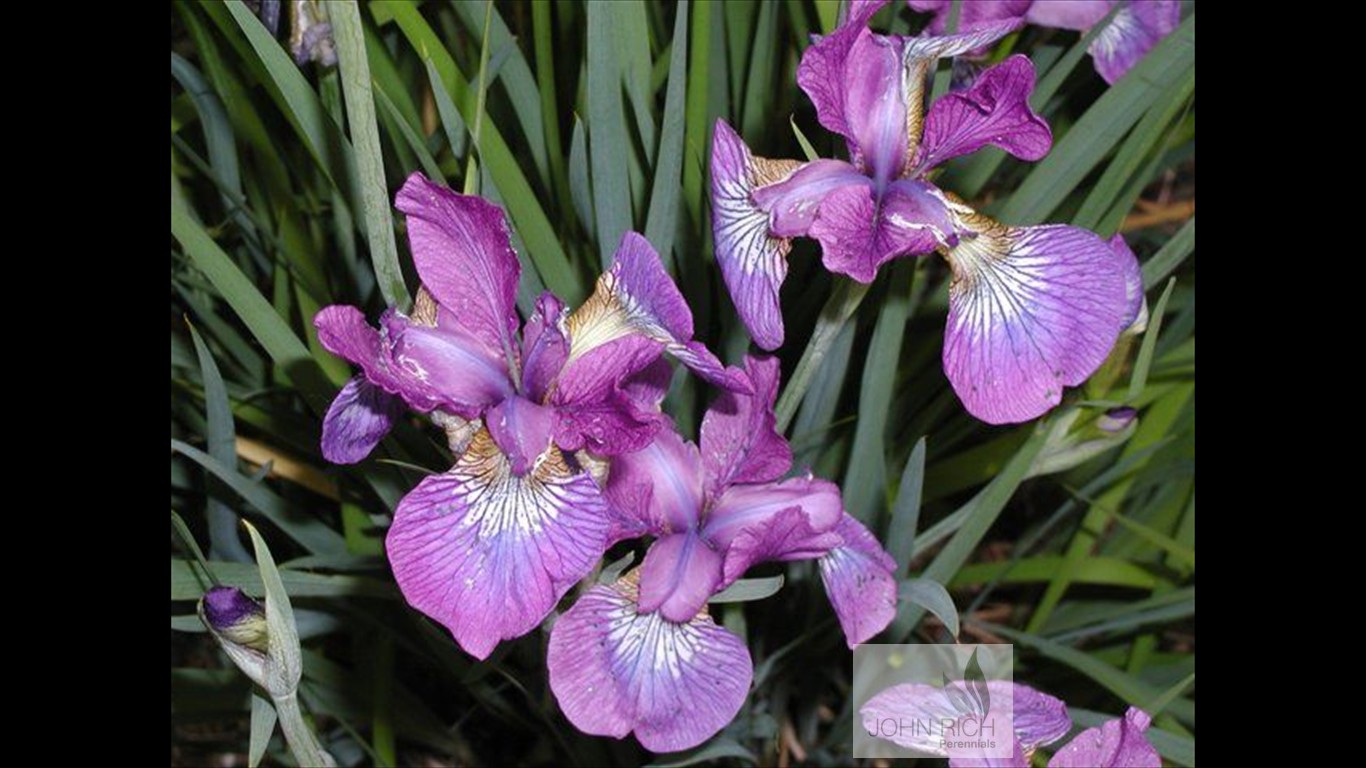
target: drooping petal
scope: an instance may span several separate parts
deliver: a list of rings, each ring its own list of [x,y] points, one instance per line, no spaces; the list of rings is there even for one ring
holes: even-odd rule
[[[518,396],[513,396],[504,400],[487,412],[484,422],[497,446],[507,458],[510,469],[515,476],[522,477],[532,469],[536,461],[550,446],[551,440],[557,421],[555,410]]]
[[[702,614],[684,623],[670,622],[658,613],[641,613],[636,604],[636,588],[631,574],[613,586],[595,586],[584,593],[558,620],[552,629],[547,656],[550,687],[567,719],[584,733],[622,738],[633,731],[640,744],[653,752],[671,752],[695,747],[721,730],[737,715],[747,693],[753,676],[752,658],[741,640]]]
[[[772,350],[782,345],[785,332],[778,295],[787,272],[787,256],[791,245],[790,240],[770,234],[770,215],[755,202],[753,193],[762,183],[774,184],[791,175],[799,165],[794,162],[777,162],[754,157],[741,138],[722,120],[718,120],[713,133],[711,180],[715,256],[735,307],[755,343],[763,349]]]
[[[1135,333],[1142,333],[1146,329],[1148,318],[1147,304],[1144,290],[1142,268],[1136,256],[1122,235],[1117,233],[1108,242],[1114,253],[1125,281],[1126,299],[1126,307],[1122,321],[1121,331],[1129,330]]]
[[[739,534],[746,529],[762,530],[768,527],[776,516],[788,509],[798,508],[806,518],[813,532],[822,533],[831,530],[838,522],[843,510],[839,489],[835,484],[806,475],[774,483],[732,485],[713,503],[702,529],[703,536],[724,552]]]
[[[826,197],[809,234],[822,244],[822,261],[828,270],[848,276],[860,282],[872,283],[881,265],[897,257],[929,253],[947,242],[953,229],[943,198],[932,185],[922,181],[905,180],[894,183],[888,188],[879,205],[865,188],[847,187],[837,190]]]
[[[803,54],[798,69],[798,83],[815,105],[819,122],[830,131],[843,135],[852,142],[853,137],[848,125],[845,112],[845,67],[855,41],[866,28],[869,20],[884,4],[885,0],[875,0],[855,3],[850,6],[847,18],[832,33],[814,41]]]
[[[545,292],[537,300],[535,311],[525,324],[523,331],[522,374],[522,388],[528,398],[535,401],[544,401],[552,384],[563,368],[568,354],[568,343],[562,328],[562,323],[567,315],[564,304],[550,292]]]
[[[1038,160],[1048,153],[1051,146],[1051,132],[1047,123],[1030,108],[1029,101],[1035,82],[1035,70],[1029,59],[1021,55],[1015,55],[983,72],[968,90],[947,94],[934,103],[926,119],[924,135],[915,164],[918,173],[923,173],[951,158],[972,153],[987,145],[998,146],[1014,156],[1027,160]]]
[[[777,429],[773,410],[779,384],[780,366],[777,358],[746,356],[746,373],[755,392],[751,395],[723,392],[705,414],[700,432],[700,445],[708,498],[715,498],[731,485],[737,483],[762,483],[778,479],[791,468],[792,454],[787,442]]]
[[[638,521],[640,534],[665,535],[694,529],[703,501],[703,465],[696,446],[683,440],[672,428],[659,431],[652,443],[640,450],[615,457],[612,463],[606,488],[607,499],[617,515]]]
[[[867,528],[846,513],[842,515],[834,531],[840,538],[840,543],[819,560],[821,576],[850,648],[867,641],[887,627],[895,616],[897,595],[896,563]]]
[[[1064,387],[1082,384],[1105,360],[1119,333],[1128,304],[1124,276],[1108,243],[1086,230],[1058,225],[1008,229],[974,213],[964,218],[977,236],[966,235],[947,255],[954,273],[943,353],[945,373],[968,411],[985,422],[996,424],[1028,421],[1060,403]]]
[[[1134,66],[1159,42],[1180,24],[1180,0],[1133,0],[1122,6],[1110,23],[1098,34],[1089,47],[1097,71],[1107,83],[1114,84]]]
[[[406,216],[413,259],[423,283],[441,305],[452,313],[462,329],[484,346],[489,356],[508,357],[518,353],[513,343],[518,323],[515,305],[520,266],[510,241],[503,211],[480,197],[461,195],[414,172],[398,192],[396,205]]]
[[[903,747],[928,754],[950,757],[952,766],[985,765],[1016,765],[1014,755],[1029,756],[1037,747],[1062,738],[1072,726],[1063,701],[1024,686],[1001,680],[991,680],[987,682],[990,704],[986,718],[1008,720],[1013,732],[1012,744],[1000,738],[995,748],[945,748],[942,729],[924,728],[923,724],[952,722],[977,713],[966,712],[944,688],[922,683],[905,683],[888,688],[871,697],[859,710],[864,725],[869,732]],[[896,722],[896,728],[879,728],[879,723]],[[900,727],[900,723],[916,723],[923,727]]]
[[[969,31],[993,22],[1021,20],[1029,8],[1033,0],[971,0],[961,3],[957,28],[961,31]],[[931,34],[942,35],[947,29],[952,0],[908,0],[910,7],[917,11],[935,13],[927,29]]]
[[[961,55],[983,48],[1005,36],[1019,26],[1019,20],[1006,19],[998,21],[983,21],[975,27],[956,34],[897,38],[901,45],[903,66],[902,85],[905,93],[903,100],[907,110],[905,121],[908,143],[907,156],[913,158],[917,155],[924,127],[926,93],[925,88],[928,76],[936,59]]]
[[[363,376],[355,376],[343,387],[331,404],[324,418],[322,428],[321,447],[324,458],[334,464],[352,464],[363,460],[388,433],[403,411],[403,401],[372,384]]]
[[[1144,734],[1152,720],[1145,712],[1137,708],[1129,707],[1124,718],[1111,720],[1098,727],[1086,729],[1066,745],[1057,751],[1049,762],[1050,768],[1159,768],[1162,764],[1160,756]]]
[[[599,278],[593,295],[569,317],[566,324],[569,332],[570,350],[566,366],[567,370],[594,350],[617,340],[634,335],[655,341],[708,382],[726,388],[744,388],[747,384],[731,374],[719,360],[699,344],[692,343],[693,323],[691,312],[682,295],[666,271],[657,253],[644,237],[634,232],[627,232],[623,237],[611,269]]]
[[[722,576],[722,557],[693,531],[665,536],[655,541],[650,547],[640,568],[639,610],[646,613],[658,610],[666,619],[676,622],[686,622],[698,614],[705,606],[709,598],[718,590]]]
[[[752,193],[753,202],[769,215],[769,232],[772,236],[787,238],[807,235],[819,209],[821,201],[833,190],[847,186],[871,187],[872,181],[850,164],[836,160],[818,159],[799,166],[782,180],[755,188]]]
[[[486,658],[500,640],[519,637],[540,623],[569,588],[585,576],[605,551],[609,524],[608,507],[595,482],[585,473],[572,471],[556,447],[544,453],[529,476],[517,477],[487,430],[480,430],[450,472],[427,477],[400,502],[386,540],[386,550],[396,580],[408,603],[448,628],[462,648],[479,659]]]
[[[865,28],[856,37],[846,60],[843,75],[845,82],[845,116],[854,164],[871,177],[879,188],[903,173],[908,147],[906,90],[903,85],[903,67],[900,54],[901,47],[897,39],[875,34]]]
[[[811,520],[802,507],[793,506],[782,510],[764,520],[762,524],[748,526],[739,530],[726,547],[720,586],[724,588],[741,578],[750,567],[763,562],[809,560],[821,557],[840,544],[841,538],[832,530],[818,531],[813,528]]]

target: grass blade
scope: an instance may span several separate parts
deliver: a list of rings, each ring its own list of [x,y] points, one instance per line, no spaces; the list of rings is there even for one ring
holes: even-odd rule
[[[925,475],[926,440],[923,436],[916,443],[907,461],[900,480],[898,493],[892,511],[890,522],[885,540],[887,549],[904,573],[908,569],[918,526]]]
[[[1179,231],[1168,240],[1158,252],[1143,265],[1143,279],[1145,291],[1152,288],[1178,268],[1195,249],[1195,219],[1193,216]]]
[[[679,209],[685,133],[685,98],[686,94],[689,0],[682,0],[678,7],[670,59],[670,64],[659,150],[655,161],[653,186],[645,228],[646,237],[666,260],[670,258],[677,230],[677,214]]]
[[[617,59],[617,49],[621,44],[620,10],[613,3],[588,3],[586,7],[587,21],[587,123],[591,180],[594,197],[595,228],[601,265],[604,271],[611,265],[614,253],[624,234],[632,228],[631,201],[629,179],[622,159],[629,146],[622,97],[623,89],[622,68]]]
[[[236,461],[234,421],[225,385],[214,360],[197,329],[189,325],[200,368],[206,409],[206,431],[208,454],[225,466],[235,466]],[[238,518],[231,508],[215,496],[211,489],[206,506],[211,557],[239,562],[247,562],[251,559],[238,537]]]

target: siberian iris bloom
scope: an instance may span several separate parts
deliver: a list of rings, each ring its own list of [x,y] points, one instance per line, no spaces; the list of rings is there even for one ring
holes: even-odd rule
[[[797,78],[815,105],[821,124],[846,138],[851,162],[823,159],[804,163],[756,157],[724,121],[716,125],[711,163],[716,257],[736,307],[758,346],[774,350],[785,337],[779,299],[791,237],[806,236],[820,241],[825,268],[863,283],[871,283],[881,265],[893,259],[939,252],[953,271],[943,358],[946,375],[969,412],[990,424],[1034,419],[1060,402],[1064,387],[1080,384],[1104,361],[1120,332],[1130,324],[1132,256],[1088,231],[1064,225],[1009,227],[980,214],[928,181],[927,174],[942,162],[992,144],[1026,161],[1042,158],[1051,147],[1051,131],[1028,104],[1036,73],[1027,57],[1013,56],[983,72],[968,89],[943,96],[925,113],[926,82],[936,58],[961,54],[993,42],[1015,27],[1012,21],[985,22],[960,34],[920,38],[872,34],[866,23],[882,2],[855,3],[846,22],[804,52]]]
[[[749,358],[746,366],[754,394],[724,393],[703,418],[699,446],[663,430],[648,448],[613,459],[606,494],[618,519],[615,538],[655,537],[640,567],[615,584],[594,586],[553,625],[548,654],[550,686],[569,721],[586,733],[622,738],[633,731],[642,745],[655,752],[682,750],[699,744],[729,723],[740,709],[752,679],[752,661],[742,640],[714,623],[705,609],[709,599],[759,562],[818,559],[822,577],[851,647],[884,629],[895,613],[895,564],[867,530],[844,512],[837,486],[806,474],[783,480],[793,461],[787,442],[774,429],[773,403],[778,386],[777,360]]]
[[[520,269],[501,210],[480,198],[460,195],[415,173],[398,193],[397,206],[406,215],[413,258],[423,284],[410,315],[390,308],[375,330],[354,306],[330,306],[314,318],[323,346],[363,369],[339,394],[324,419],[322,447],[327,459],[343,464],[361,460],[388,431],[406,404],[446,429],[456,461],[448,471],[427,477],[398,504],[385,546],[396,580],[409,603],[448,628],[465,651],[484,659],[500,640],[520,636],[537,625],[571,586],[586,575],[607,548],[610,527],[607,503],[580,450],[605,457],[646,446],[666,420],[659,412],[661,353],[667,350],[712,382],[747,389],[747,383],[692,339],[692,314],[645,238],[629,232],[589,300],[572,314],[550,293],[542,295],[519,335],[515,299]]]
[[[903,728],[879,731],[878,722],[955,722],[966,715],[947,689],[921,683],[906,683],[891,687],[873,696],[858,710],[869,733],[879,735],[898,745],[922,753],[948,757],[951,768],[975,768],[979,766],[998,766],[1002,768],[1030,768],[1032,755],[1038,747],[1059,741],[1071,730],[1072,722],[1063,701],[1026,686],[1005,681],[987,681],[993,711],[983,715],[990,718],[997,709],[1009,714],[1012,725],[1012,757],[988,758],[971,748],[946,749],[942,739],[927,729]],[[1085,730],[1055,753],[1048,764],[1051,768],[1093,767],[1159,768],[1161,758],[1144,735],[1151,718],[1139,709],[1130,707],[1124,718],[1109,721],[1098,727]]]
[[[1118,5],[1115,17],[1100,31],[1088,48],[1098,72],[1107,83],[1113,84],[1135,65],[1163,38],[1180,24],[1180,0],[967,0],[961,4],[958,29],[966,31],[987,23],[1003,20],[1085,32],[1100,22]],[[911,8],[936,14],[928,28],[934,33],[941,33],[947,25],[952,0],[907,0]]]

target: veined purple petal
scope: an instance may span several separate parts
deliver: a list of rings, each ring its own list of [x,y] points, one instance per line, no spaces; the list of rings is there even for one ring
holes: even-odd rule
[[[334,464],[352,464],[363,460],[388,433],[403,411],[403,401],[372,384],[363,376],[355,376],[343,387],[331,404],[324,418],[322,428],[321,447],[324,458]]]
[[[851,185],[871,187],[872,181],[850,164],[837,160],[819,159],[801,165],[793,172],[780,181],[755,188],[752,193],[753,202],[769,214],[769,234],[785,238],[807,235],[825,196],[835,189]]]
[[[850,648],[867,641],[887,627],[895,616],[897,596],[896,563],[867,528],[846,513],[842,515],[834,531],[840,538],[840,543],[819,560],[821,576]]]
[[[918,173],[923,173],[951,158],[972,153],[987,145],[998,146],[1014,156],[1027,160],[1037,160],[1046,155],[1051,146],[1051,132],[1046,122],[1031,109],[1029,101],[1035,82],[1035,69],[1027,56],[1015,55],[983,72],[968,90],[947,94],[934,103],[926,119],[924,135],[915,164]]]
[[[1126,296],[1126,307],[1123,318],[1121,331],[1128,330],[1139,333],[1145,330],[1147,325],[1147,305],[1144,291],[1142,270],[1138,259],[1121,234],[1116,233],[1108,242],[1118,262],[1118,267],[1124,276]]]
[[[993,22],[1008,21],[1019,22],[1031,5],[1031,0],[968,0],[962,3],[957,28],[961,31],[969,31]],[[952,0],[908,0],[909,7],[917,11],[936,14],[927,29],[932,35],[942,35],[947,28]]]
[[[478,197],[461,195],[414,172],[397,194],[397,208],[407,216],[407,226],[413,259],[423,283],[441,305],[455,316],[461,327],[484,347],[490,356],[505,357],[518,353],[513,343],[518,323],[515,305],[520,266],[510,242],[503,210]]]
[[[853,137],[848,125],[845,112],[845,68],[852,46],[871,18],[884,4],[885,0],[867,0],[850,5],[846,19],[830,34],[816,40],[804,51],[798,70],[798,83],[815,105],[819,122],[830,131],[843,135],[852,143]]]
[[[826,197],[809,234],[822,244],[822,261],[828,270],[848,276],[862,283],[872,283],[881,265],[898,257],[932,252],[952,234],[951,220],[939,194],[926,181],[904,180],[893,183],[884,194],[880,206],[865,188],[847,187],[836,190]]]
[[[585,576],[605,551],[609,525],[608,507],[595,482],[587,474],[571,471],[557,449],[552,447],[529,476],[518,478],[486,429],[479,431],[449,473],[428,476],[400,502],[386,540],[386,550],[396,580],[408,603],[448,628],[462,648],[479,659],[486,658],[500,640],[521,636],[539,624],[569,588]]]
[[[508,374],[506,356],[492,356],[487,346],[459,328],[441,327],[440,322],[449,315],[440,312],[438,326],[426,326],[390,310],[381,321],[393,371],[404,386],[403,393],[416,408],[424,399],[466,418],[477,418],[484,409],[513,394],[514,388]],[[420,393],[420,399],[412,396],[409,392]]]
[[[549,389],[564,366],[568,353],[568,344],[561,326],[567,314],[563,302],[547,291],[538,298],[534,312],[523,327],[522,378],[522,388],[528,398],[535,401],[543,401],[549,393]]]
[[[702,614],[684,623],[670,622],[658,613],[641,613],[636,604],[636,587],[630,574],[613,586],[595,586],[584,593],[556,622],[551,633],[547,658],[550,686],[564,714],[581,732],[624,739],[632,731],[643,747],[655,752],[671,752],[695,747],[721,730],[738,714],[754,674],[751,657],[743,642]]]
[[[617,515],[639,521],[641,533],[660,535],[690,531],[695,525],[703,503],[703,464],[696,447],[691,442],[686,442],[670,428],[659,431],[652,443],[640,450],[615,457],[612,463],[606,488],[607,498]]]
[[[793,506],[782,510],[764,520],[762,524],[742,528],[730,541],[726,548],[720,586],[724,588],[741,578],[750,567],[763,562],[809,560],[821,557],[840,544],[841,538],[832,530],[817,531],[812,526],[812,521],[802,507]]]
[[[766,350],[774,350],[783,343],[784,329],[778,294],[787,272],[787,255],[791,246],[789,239],[774,236],[769,232],[770,215],[758,206],[752,195],[761,183],[774,185],[790,175],[799,165],[794,162],[772,161],[755,157],[734,130],[722,120],[718,120],[713,133],[711,177],[715,255],[736,310],[756,344]]]
[[[872,178],[879,189],[892,179],[900,177],[906,164],[908,143],[906,90],[903,85],[903,68],[898,41],[872,32],[864,27],[854,40],[845,63],[843,76],[845,81],[844,115],[852,145],[854,163]]]
[[[1086,729],[1066,745],[1057,751],[1049,762],[1050,768],[1159,768],[1162,764],[1160,756],[1143,733],[1148,729],[1151,718],[1142,710],[1130,706],[1124,718],[1111,720],[1098,727]]]
[[[1031,420],[1060,403],[1064,387],[1082,384],[1104,361],[1117,338],[1127,306],[1125,279],[1108,244],[1089,231],[1058,225],[1008,229],[979,215],[970,213],[966,218],[977,235],[966,234],[948,256],[954,274],[943,354],[945,373],[970,414],[993,425]]]
[[[954,721],[967,715],[944,688],[922,683],[905,683],[888,688],[873,696],[858,712],[869,731],[898,745],[924,753],[950,757],[952,766],[987,765],[1017,765],[1010,757],[985,758],[980,749],[945,749],[939,733],[932,733],[922,728],[898,728],[891,732],[878,732],[878,720],[934,722]],[[1072,725],[1063,702],[1026,686],[1000,680],[988,680],[987,684],[991,709],[985,714],[989,718],[1010,718],[1017,753],[1027,758],[1038,746],[1050,743],[1064,736]]]
[[[401,396],[410,407],[425,412],[437,407],[441,402],[425,384],[411,375],[409,371],[394,364],[390,356],[389,344],[376,329],[370,326],[359,309],[344,305],[332,305],[322,309],[315,315],[314,322],[321,345],[330,352],[360,367],[368,381],[389,393]],[[386,325],[396,314],[391,310],[386,312],[381,322]]]
[[[732,485],[714,502],[703,525],[702,534],[723,552],[744,529],[764,529],[783,510],[797,508],[804,514],[814,532],[819,533],[831,530],[838,522],[843,510],[839,490],[835,484],[808,475],[773,483]]]
[[[693,531],[667,535],[655,541],[650,547],[640,568],[639,610],[645,614],[658,610],[666,619],[675,622],[686,622],[698,614],[705,606],[709,598],[718,590],[722,575],[722,557]]]
[[[638,391],[637,376],[644,375],[658,360],[663,347],[661,343],[640,335],[626,335],[598,346],[580,358],[567,363],[548,398],[549,403],[557,408],[559,419],[555,440],[560,447],[570,450],[585,448],[599,455],[611,455],[638,450],[649,443],[666,420],[658,411],[656,405],[635,400],[632,393]]]
[[[558,419],[554,441],[560,447],[570,451],[587,450],[598,456],[609,457],[638,450],[649,444],[660,430],[667,426],[668,419],[656,410],[643,407],[623,390],[616,390],[599,400],[557,406]]]
[[[1103,19],[1113,6],[1115,0],[1035,0],[1030,6],[1025,17],[1028,23],[1049,27],[1082,31],[1086,30]]]
[[[708,498],[716,498],[730,485],[738,483],[762,483],[778,479],[791,468],[792,454],[787,442],[776,429],[776,422],[773,410],[779,384],[780,366],[777,358],[746,356],[746,373],[755,392],[750,396],[724,391],[705,414],[700,432],[700,445]]]
[[[557,417],[554,409],[515,395],[506,399],[488,411],[485,417],[485,424],[496,444],[507,458],[509,467],[515,476],[522,477],[532,470],[536,460],[550,448],[551,439],[557,423]]]
[[[1122,7],[1111,22],[1097,36],[1088,49],[1093,58],[1097,71],[1107,83],[1114,84],[1134,66],[1162,39],[1176,29],[1180,21],[1180,4],[1178,0],[1132,0]]]

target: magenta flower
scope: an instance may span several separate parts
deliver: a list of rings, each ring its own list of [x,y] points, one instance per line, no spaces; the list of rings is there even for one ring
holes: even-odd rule
[[[793,461],[787,442],[774,429],[773,403],[778,386],[777,360],[749,358],[746,363],[754,394],[724,393],[702,420],[700,447],[662,430],[649,447],[614,458],[605,492],[618,519],[614,539],[655,536],[641,566],[615,585],[592,587],[556,622],[551,635],[548,662],[551,687],[568,719],[584,732],[621,738],[631,732],[651,751],[675,751],[700,744],[732,720],[744,701],[752,674],[751,659],[741,640],[715,624],[706,612],[707,601],[758,562],[820,558],[820,571],[851,647],[885,628],[895,611],[895,564],[866,529],[844,512],[837,487],[807,474],[780,481]]]
[[[415,173],[398,193],[398,208],[406,214],[414,261],[423,284],[410,316],[390,308],[374,330],[356,307],[328,306],[314,318],[324,347],[363,369],[337,396],[324,420],[322,447],[327,459],[342,463],[360,461],[386,433],[405,404],[445,428],[457,460],[447,472],[427,477],[399,503],[385,545],[395,577],[408,603],[446,626],[467,652],[484,659],[500,640],[519,636],[537,625],[571,586],[586,575],[607,548],[610,523],[606,499],[574,450],[608,456],[645,447],[662,425],[659,355],[667,350],[712,382],[747,390],[748,384],[692,339],[692,315],[647,240],[632,232],[624,237],[613,267],[599,279],[594,295],[571,315],[553,295],[543,294],[517,340],[518,321],[514,301],[520,269],[500,209],[478,198],[460,195]]]
[[[1158,768],[1162,765],[1160,756],[1144,734],[1151,722],[1151,716],[1138,708],[1130,707],[1124,717],[1108,721],[1097,727],[1085,730],[1056,752],[1048,763],[1051,768]]]
[[[1008,227],[979,214],[926,179],[929,171],[946,160],[993,144],[1024,160],[1045,156],[1052,142],[1048,125],[1028,107],[1035,73],[1027,57],[1013,56],[983,72],[967,90],[945,95],[924,113],[925,83],[934,60],[982,47],[1010,31],[1015,21],[987,21],[957,36],[906,38],[873,34],[865,24],[881,2],[855,4],[844,25],[806,50],[799,69],[798,80],[815,104],[821,124],[846,138],[852,162],[822,159],[806,163],[756,158],[728,125],[719,121],[713,138],[712,177],[716,256],[735,305],[756,343],[767,350],[780,346],[785,332],[778,300],[791,238],[804,235],[821,241],[825,268],[867,284],[887,260],[939,251],[954,272],[943,356],[946,374],[968,411],[990,424],[1032,420],[1060,402],[1064,387],[1080,384],[1103,362],[1121,330],[1130,325],[1127,277],[1137,268],[1131,256],[1088,231],[1067,226]]]
[[[1098,72],[1107,83],[1113,84],[1135,65],[1163,38],[1180,24],[1180,0],[968,0],[962,3],[958,29],[970,30],[988,22],[1005,20],[1020,24],[1026,22],[1042,26],[1085,32],[1098,23],[1117,5],[1121,6],[1113,19],[1096,37],[1088,48]],[[940,34],[946,27],[952,0],[907,0],[912,9],[934,13],[929,29]]]

